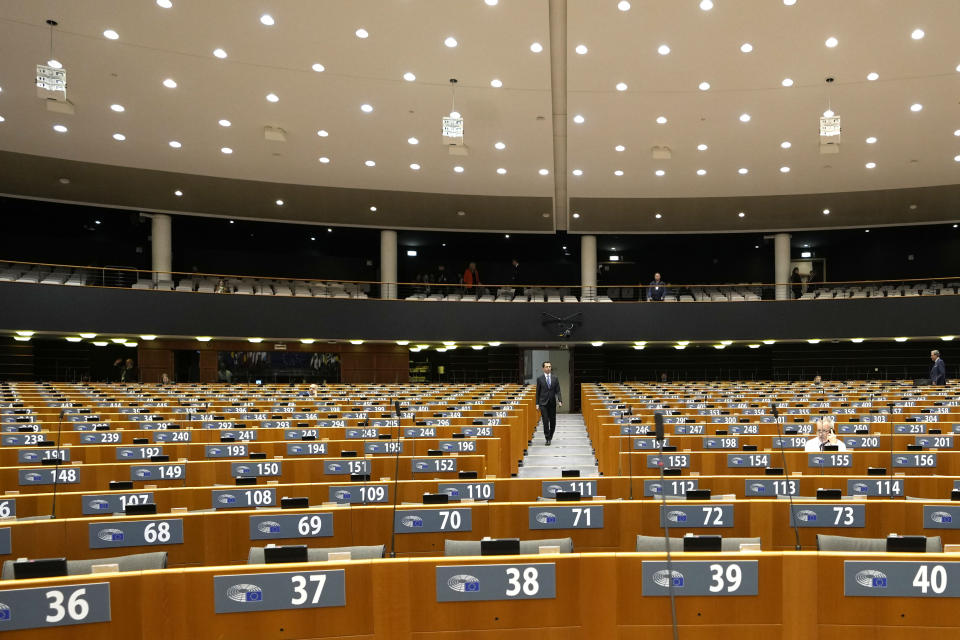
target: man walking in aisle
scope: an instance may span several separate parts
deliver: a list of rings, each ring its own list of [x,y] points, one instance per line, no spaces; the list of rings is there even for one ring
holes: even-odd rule
[[[543,374],[537,378],[536,397],[537,406],[541,414],[546,445],[550,447],[556,427],[556,410],[558,405],[562,407],[562,395],[558,378],[552,374],[552,364],[546,360],[542,365]]]

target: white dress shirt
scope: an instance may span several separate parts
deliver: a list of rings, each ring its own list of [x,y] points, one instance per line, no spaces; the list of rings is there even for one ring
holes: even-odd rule
[[[817,452],[822,451],[821,444],[825,445],[831,443],[822,443],[818,436],[810,439],[805,443],[804,450],[807,452]],[[838,451],[846,451],[847,448],[844,442],[838,438],[836,444],[838,447]]]

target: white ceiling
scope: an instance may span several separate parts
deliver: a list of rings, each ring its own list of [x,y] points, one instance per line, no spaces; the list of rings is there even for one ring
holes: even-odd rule
[[[539,176],[539,168],[553,169],[548,1],[502,0],[494,7],[476,0],[179,0],[166,10],[149,0],[7,0],[0,4],[0,117],[0,150],[112,165],[279,183],[457,194],[552,197],[554,176]],[[568,169],[583,169],[583,176],[569,176],[569,197],[655,198],[772,195],[873,190],[959,183],[960,125],[960,0],[800,0],[790,8],[778,0],[717,0],[709,13],[698,9],[699,0],[635,0],[628,12],[618,10],[616,0],[568,0]],[[48,59],[48,17],[57,20],[55,56],[65,64],[75,115],[49,113],[33,87],[35,65]],[[440,118],[451,109],[450,77],[458,77],[457,108],[464,116],[469,157],[450,157],[440,139]],[[829,102],[844,121],[841,154],[825,157],[818,152],[818,118]],[[262,131],[268,125],[286,129],[287,143],[265,142]],[[672,160],[652,161],[652,145],[670,146]],[[259,23],[264,11],[275,16],[275,27]],[[116,42],[101,35],[108,27],[120,33]],[[180,85],[171,91],[160,84],[168,76]],[[452,34],[460,44],[451,50],[442,41]],[[211,55],[218,46],[229,52],[225,61]],[[823,45],[829,35],[840,39],[834,50]],[[910,39],[915,27],[927,32],[921,41]],[[542,54],[529,51],[534,40],[545,45]],[[68,134],[54,133],[55,122],[69,126]],[[370,31],[367,40],[353,35],[360,26]],[[755,46],[751,54],[739,52],[743,41]],[[362,102],[375,106],[372,115],[360,112]],[[585,56],[573,52],[578,43],[590,48]],[[417,74],[415,83],[401,79],[407,70]],[[664,42],[672,51],[664,57],[656,52]],[[780,87],[785,76],[796,81],[793,88]],[[881,74],[876,83],[865,80],[871,70]],[[275,105],[264,98],[271,91],[281,98]],[[322,74],[310,70],[317,61],[327,68]],[[221,117],[233,121],[229,129],[216,124]],[[125,113],[110,111],[112,103],[123,104]],[[503,89],[489,86],[492,78],[503,80]],[[573,124],[573,114],[583,114],[585,124]],[[910,112],[912,103],[924,104],[921,113]],[[492,146],[498,139],[508,145],[502,152]]]

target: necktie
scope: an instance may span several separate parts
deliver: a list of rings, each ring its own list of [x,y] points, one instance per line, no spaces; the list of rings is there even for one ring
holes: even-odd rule
[[[549,389],[551,383],[550,378],[550,374],[546,375],[546,382]]]

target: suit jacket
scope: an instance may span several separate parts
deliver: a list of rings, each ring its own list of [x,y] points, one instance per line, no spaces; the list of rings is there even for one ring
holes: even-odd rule
[[[647,290],[647,301],[663,301],[665,294],[665,283],[662,281],[654,281],[650,282],[649,288]]]
[[[946,369],[945,364],[942,358],[938,358],[932,365],[930,371],[930,375],[931,383],[935,385],[946,385]]]
[[[562,394],[558,378],[556,374],[551,373],[551,383],[548,388],[545,375],[541,373],[537,379],[536,396],[536,401],[538,406],[546,405],[552,402],[558,401],[562,402]]]

